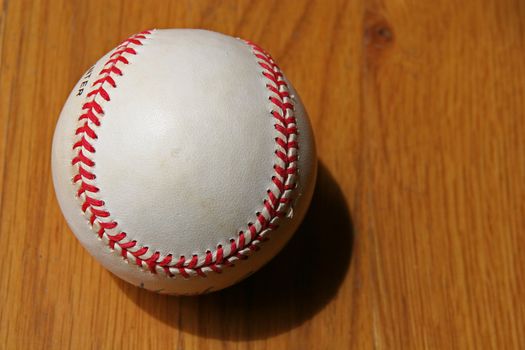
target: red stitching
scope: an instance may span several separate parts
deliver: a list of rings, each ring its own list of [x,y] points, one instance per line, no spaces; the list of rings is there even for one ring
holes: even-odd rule
[[[118,223],[111,218],[110,211],[104,208],[105,202],[95,196],[100,190],[94,183],[96,176],[93,168],[95,164],[92,155],[97,151],[91,142],[98,138],[95,129],[101,126],[101,118],[104,114],[103,104],[111,101],[111,90],[117,87],[115,76],[123,76],[122,66],[130,64],[130,57],[138,54],[134,47],[142,45],[152,32],[144,31],[127,39],[114,50],[100,72],[87,95],[88,101],[83,104],[81,114],[78,119],[79,125],[75,133],[77,138],[72,147],[76,153],[71,162],[76,170],[73,181],[77,188],[77,195],[82,201],[81,208],[93,229],[100,238],[106,238],[109,247],[120,251],[121,256],[154,273],[162,272],[169,277],[179,275],[185,278],[196,276],[206,277],[206,273],[212,271],[221,274],[223,266],[234,266],[235,260],[248,258],[252,251],[258,251],[260,243],[268,239],[268,232],[277,228],[278,218],[285,216],[290,204],[291,195],[296,186],[298,138],[293,102],[286,82],[282,73],[269,54],[253,43],[246,41],[262,70],[261,74],[267,81],[268,99],[274,108],[270,114],[274,121],[274,128],[280,135],[274,139],[276,162],[271,182],[276,187],[267,190],[266,196],[263,200],[262,212],[256,212],[255,223],[248,223],[246,230],[238,232],[237,239],[231,239],[227,252],[220,243],[214,251],[206,251],[201,257],[195,253],[189,260],[182,256],[175,260],[171,254],[164,256],[159,252],[140,245],[134,240],[128,240],[128,235],[118,230]]]

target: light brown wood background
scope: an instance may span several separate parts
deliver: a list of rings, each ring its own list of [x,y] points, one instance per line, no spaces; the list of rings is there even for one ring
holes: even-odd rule
[[[482,0],[226,1],[0,0],[0,349],[64,349],[372,349],[525,349],[525,124],[525,3],[521,0]],[[152,27],[200,27],[251,39],[271,52],[302,96],[313,122],[321,164],[317,193],[304,225],[285,251],[260,272],[239,285],[219,293],[195,298],[160,297],[121,282],[96,263],[81,247],[65,224],[54,196],[50,173],[50,146],[55,123],[67,95],[82,73],[97,59],[130,34]]]

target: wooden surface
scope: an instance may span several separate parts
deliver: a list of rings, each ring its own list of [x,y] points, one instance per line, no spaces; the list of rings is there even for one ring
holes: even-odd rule
[[[434,1],[401,0],[309,1],[50,1],[0,0],[0,237],[2,260],[0,267],[0,349],[116,349],[121,348],[186,349],[525,349],[525,309],[525,124],[525,4],[522,0]],[[53,191],[50,170],[50,145],[55,123],[65,98],[81,74],[97,59],[130,34],[152,27],[201,27],[251,39],[271,52],[302,96],[313,123],[322,167],[315,197],[305,223],[289,245],[269,266],[239,285],[216,294],[191,298],[161,297],[123,283],[101,267],[82,249],[62,219]]]

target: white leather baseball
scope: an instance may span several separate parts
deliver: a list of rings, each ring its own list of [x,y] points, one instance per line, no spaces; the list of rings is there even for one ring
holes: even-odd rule
[[[132,284],[162,293],[177,294],[199,294],[224,288],[246,277],[272,258],[286,243],[298,226],[311,200],[316,174],[316,156],[312,133],[306,112],[295,91],[268,54],[254,44],[210,31],[186,29],[144,31],[131,37],[99,60],[78,82],[64,106],[55,131],[52,153],[53,180],[59,204],[70,227],[84,247],[110,271]]]

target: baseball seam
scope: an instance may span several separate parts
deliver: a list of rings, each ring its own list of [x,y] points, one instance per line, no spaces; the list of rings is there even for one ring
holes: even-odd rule
[[[137,265],[154,273],[163,272],[166,276],[173,277],[177,275],[187,278],[194,276],[206,277],[207,273],[212,271],[221,273],[223,266],[234,266],[235,261],[248,258],[251,253],[259,249],[261,243],[269,238],[269,233],[277,228],[280,218],[286,215],[291,207],[291,198],[297,183],[298,134],[294,112],[294,104],[287,84],[282,73],[269,54],[252,42],[244,41],[250,48],[265,79],[268,92],[268,98],[274,108],[269,112],[274,121],[274,127],[278,134],[274,141],[276,146],[275,155],[274,174],[271,179],[271,188],[267,190],[261,211],[256,212],[254,222],[248,223],[246,229],[238,232],[237,238],[230,239],[229,246],[218,244],[213,252],[209,250],[203,254],[175,257],[170,254],[164,255],[129,238],[127,233],[120,231],[117,221],[113,219],[99,195],[99,189],[96,185],[95,163],[94,158],[96,150],[93,145],[98,136],[96,130],[101,126],[104,113],[104,104],[111,102],[110,91],[117,88],[115,79],[123,74],[121,66],[130,64],[129,57],[137,55],[136,47],[141,45],[153,32],[149,30],[132,36],[127,39],[114,50],[98,75],[86,96],[87,100],[82,106],[82,112],[78,119],[79,125],[75,132],[74,155],[71,163],[74,168],[73,184],[77,187],[76,196],[81,200],[81,208],[91,227],[111,250],[117,251],[127,261],[134,261]]]

